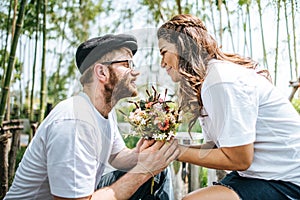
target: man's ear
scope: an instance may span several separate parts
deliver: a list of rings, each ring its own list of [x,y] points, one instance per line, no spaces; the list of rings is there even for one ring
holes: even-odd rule
[[[96,77],[99,81],[106,82],[108,80],[109,76],[109,74],[107,66],[103,65],[99,63],[97,63],[96,65],[95,63],[94,72]]]

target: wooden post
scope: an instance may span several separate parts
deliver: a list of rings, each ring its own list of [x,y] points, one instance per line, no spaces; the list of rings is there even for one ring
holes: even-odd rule
[[[208,168],[207,171],[208,175],[207,173],[207,184],[208,186],[212,186],[213,185],[212,183],[217,181],[217,178],[216,171],[217,170]]]
[[[17,151],[19,150],[20,146],[20,130],[15,130],[12,135],[12,139],[11,148],[9,153],[9,157],[8,162],[9,162],[8,171],[8,180],[12,180],[14,176],[15,172],[16,161]]]
[[[12,138],[17,137],[19,138],[18,134],[21,129],[22,131],[24,127],[23,124],[21,126],[22,120],[10,120],[12,121],[7,121],[3,122],[4,127],[0,127],[0,199],[4,198],[5,195],[8,190],[8,181],[10,177],[11,179],[14,173],[14,168],[16,159],[15,159],[17,151],[14,146],[14,142],[12,142],[10,155],[8,158],[8,150],[9,152],[8,143],[8,139],[12,137],[12,136],[12,132],[13,133],[19,132]],[[15,139],[15,140],[17,146],[18,144],[19,139]]]
[[[12,137],[10,136],[12,135],[8,132],[9,133],[4,133],[0,135],[0,199],[4,198],[5,195],[8,190],[8,167],[7,169],[8,163],[7,152],[8,138]],[[2,126],[1,128],[1,132],[3,132]]]
[[[296,92],[300,86],[300,79],[299,77],[297,81],[290,81],[290,85],[288,86],[292,87],[292,91],[289,97],[288,96],[289,101],[293,101],[292,100]]]
[[[199,173],[200,167],[196,165],[189,164],[189,192],[193,191],[200,188],[199,175]]]

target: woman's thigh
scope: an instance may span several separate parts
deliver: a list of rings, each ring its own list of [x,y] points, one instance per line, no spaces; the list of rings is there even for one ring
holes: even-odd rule
[[[213,185],[215,186],[206,187],[192,192],[186,195],[183,199],[184,200],[202,200],[200,199],[207,200],[221,200],[219,199],[226,200],[238,200],[240,199],[236,192],[233,190],[227,187],[220,185]]]

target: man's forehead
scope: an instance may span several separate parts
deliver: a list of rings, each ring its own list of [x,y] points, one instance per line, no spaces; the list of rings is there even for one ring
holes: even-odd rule
[[[125,60],[132,59],[133,56],[131,50],[125,47],[123,47],[119,49],[116,49],[104,55],[101,59],[102,62],[105,62],[115,60],[122,60],[120,59]]]

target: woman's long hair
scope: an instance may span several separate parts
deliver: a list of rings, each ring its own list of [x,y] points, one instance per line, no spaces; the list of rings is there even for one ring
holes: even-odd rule
[[[180,81],[179,94],[179,100],[181,108],[185,111],[188,111],[192,113],[193,117],[189,124],[189,132],[199,116],[204,116],[203,109],[203,105],[201,95],[201,87],[206,75],[207,65],[209,60],[214,59],[227,61],[235,63],[247,68],[256,69],[259,64],[250,58],[243,57],[237,54],[233,54],[223,53],[219,47],[216,41],[207,31],[206,27],[200,19],[194,16],[187,14],[173,16],[173,18],[165,23],[158,29],[157,34],[158,39],[163,39],[170,43],[175,44],[179,61],[179,71],[182,75],[183,79]],[[266,70],[258,72],[269,78],[269,74]]]

